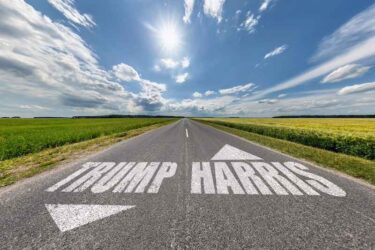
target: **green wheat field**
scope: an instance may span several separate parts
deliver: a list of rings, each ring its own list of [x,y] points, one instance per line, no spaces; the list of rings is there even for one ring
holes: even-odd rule
[[[375,119],[357,118],[344,119],[338,118],[201,118],[201,120],[212,122],[221,125],[275,138],[281,139],[298,143],[331,151],[360,157],[371,160],[375,160]]]
[[[0,119],[0,161],[9,159],[40,151],[44,149],[56,147],[96,138],[102,136],[120,133],[125,133],[130,130],[152,125],[155,124],[169,121],[172,119],[164,118],[102,118],[100,119]]]

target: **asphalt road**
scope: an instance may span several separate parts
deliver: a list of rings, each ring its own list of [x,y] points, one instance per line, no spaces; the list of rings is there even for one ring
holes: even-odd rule
[[[155,130],[115,145],[104,151],[75,163],[66,165],[0,190],[0,249],[84,249],[167,249],[171,248],[186,249],[245,249],[250,248],[261,249],[341,249],[345,248],[368,249],[375,248],[375,189],[339,174],[321,169],[196,122],[184,119],[175,123]]]

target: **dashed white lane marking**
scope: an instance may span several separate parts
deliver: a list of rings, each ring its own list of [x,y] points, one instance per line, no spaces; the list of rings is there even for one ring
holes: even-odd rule
[[[186,134],[186,138],[190,137],[189,136],[188,130],[186,128],[185,130]]]
[[[75,204],[45,204],[46,207],[55,223],[62,233],[87,224],[97,220],[105,218],[131,208],[136,207],[132,205],[128,206],[118,205],[97,205]]]

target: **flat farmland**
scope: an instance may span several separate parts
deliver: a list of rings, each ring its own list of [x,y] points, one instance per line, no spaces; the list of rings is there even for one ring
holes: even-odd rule
[[[254,133],[271,137],[290,141],[331,151],[360,157],[371,160],[375,160],[375,119],[370,119],[352,118],[348,119],[334,118],[205,118],[201,120]]]
[[[44,149],[56,147],[109,135],[116,134],[122,135],[128,131],[160,123],[168,122],[172,120],[168,118],[101,118],[99,119],[0,119],[0,161],[9,159],[40,151]]]

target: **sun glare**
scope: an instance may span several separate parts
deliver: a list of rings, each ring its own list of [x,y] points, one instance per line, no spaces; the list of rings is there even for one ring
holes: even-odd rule
[[[160,44],[162,48],[163,49],[170,52],[175,51],[180,47],[181,43],[181,37],[178,29],[174,23],[170,22],[163,24],[158,31],[158,35]]]

